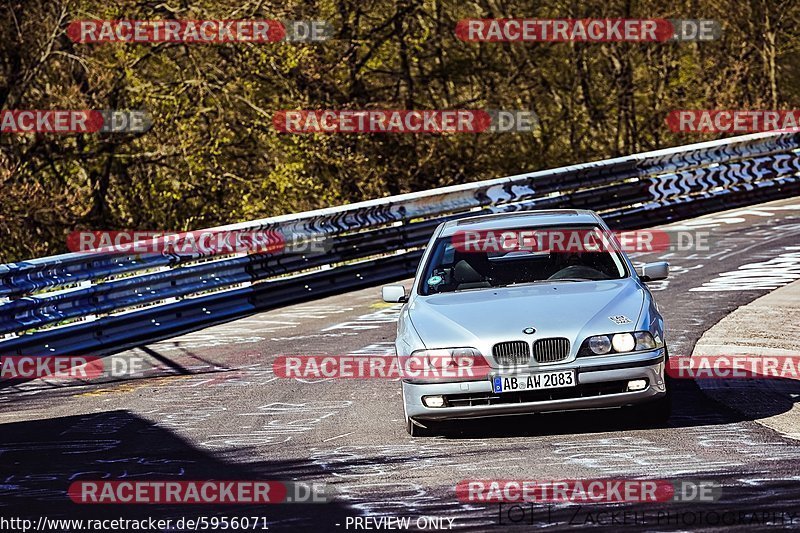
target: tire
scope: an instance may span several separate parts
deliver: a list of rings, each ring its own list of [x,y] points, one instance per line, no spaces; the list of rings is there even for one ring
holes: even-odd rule
[[[672,410],[672,396],[668,390],[667,394],[661,398],[657,400],[641,406],[640,411],[640,420],[648,425],[663,426],[667,424],[671,416]]]
[[[422,427],[412,422],[411,418],[406,418],[406,427],[408,434],[412,437],[428,437],[432,436],[436,434],[435,428],[435,424],[429,421],[425,421],[425,425],[426,427]]]

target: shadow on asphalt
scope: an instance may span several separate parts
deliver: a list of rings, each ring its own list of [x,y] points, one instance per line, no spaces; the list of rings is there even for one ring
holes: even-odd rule
[[[67,489],[72,482],[84,480],[142,480],[175,481],[198,480],[266,480],[324,482],[329,475],[309,461],[280,460],[280,448],[276,448],[276,457],[253,463],[222,460],[193,446],[176,434],[122,409],[100,413],[2,424],[0,428],[2,439],[0,446],[0,514],[6,517],[48,517],[105,519],[124,518],[171,518],[207,516],[265,517],[268,529],[320,530],[329,526],[334,529],[336,523],[344,524],[344,517],[357,514],[340,503],[253,505],[238,504],[218,505],[136,505],[76,504],[67,497]]]
[[[195,447],[175,433],[124,410],[1,424],[0,509],[2,516],[101,519],[128,518],[171,518],[207,516],[265,517],[270,531],[343,531],[346,517],[363,516],[364,511],[350,505],[366,502],[404,503],[394,482],[384,486],[370,478],[363,493],[348,493],[352,499],[323,504],[237,505],[211,506],[189,505],[82,505],[73,503],[66,495],[70,483],[80,480],[270,480],[320,482],[335,480],[333,473],[308,459],[293,460],[281,458],[281,448],[275,447],[275,455],[256,462],[244,458],[243,449],[209,452]],[[721,520],[722,513],[782,513],[793,510],[800,499],[800,484],[793,480],[746,483],[726,472],[691,476],[724,484],[723,497],[719,502],[605,503],[519,506],[475,503],[459,505],[452,485],[425,487],[424,503],[419,508],[411,501],[405,512],[386,511],[380,514],[392,515],[456,517],[459,531],[502,531],[512,528],[559,530],[574,527],[619,527],[624,522],[625,530],[685,530],[701,524],[716,529],[710,520]],[[514,431],[493,429],[483,431],[483,438],[599,431],[625,431],[626,426],[612,415],[576,414],[517,418],[531,421],[530,426],[516,425]],[[413,456],[337,455],[336,469],[343,472],[370,471],[377,465],[401,464],[411,468],[416,464]],[[699,420],[708,415],[682,391],[678,391],[673,428],[699,424]],[[758,529],[765,517],[737,516],[735,525],[747,530]],[[444,445],[441,451],[425,458],[446,460],[453,451]],[[422,439],[434,447],[440,439]],[[621,472],[611,478],[624,478],[627,473]],[[656,471],[648,479],[661,479]],[[503,428],[485,423],[483,428]],[[800,517],[795,516],[795,525],[800,525]],[[724,423],[724,417],[713,423]],[[696,513],[707,513],[698,519]]]

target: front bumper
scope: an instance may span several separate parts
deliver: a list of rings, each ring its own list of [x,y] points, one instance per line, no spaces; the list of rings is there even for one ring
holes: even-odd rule
[[[494,393],[489,378],[479,381],[420,384],[404,381],[402,385],[406,416],[421,420],[435,420],[484,417],[498,415],[618,407],[649,402],[662,397],[667,393],[664,379],[665,349],[661,349],[629,355],[582,357],[565,364],[549,365],[545,368],[532,368],[518,369],[525,372],[548,371],[575,369],[577,381],[576,387],[524,392]],[[432,395],[444,396],[446,401],[444,407],[432,408],[422,404],[422,397]],[[627,381],[645,378],[648,387],[640,391],[628,392],[626,388]]]

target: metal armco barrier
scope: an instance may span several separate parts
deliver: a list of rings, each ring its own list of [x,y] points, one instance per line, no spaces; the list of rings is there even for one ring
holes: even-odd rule
[[[0,265],[0,348],[0,355],[76,354],[108,353],[225,321],[261,310],[408,277],[414,272],[424,246],[436,225],[442,221],[485,213],[552,208],[577,208],[597,210],[613,229],[645,227],[702,214],[800,194],[800,133],[762,133],[684,146],[612,159],[379,199],[371,201],[214,228],[205,231],[273,231],[289,237],[324,238],[330,249],[312,253],[248,253],[204,257],[200,254],[150,253],[137,255],[74,253]]]

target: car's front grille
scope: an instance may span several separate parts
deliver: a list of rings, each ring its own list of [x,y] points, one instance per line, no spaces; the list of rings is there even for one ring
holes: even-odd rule
[[[534,343],[533,350],[534,359],[540,363],[550,363],[563,360],[568,357],[570,344],[569,340],[565,338],[546,338],[538,340]]]
[[[500,405],[530,403],[545,401],[587,398],[626,393],[628,380],[584,384],[573,387],[495,394],[490,392],[478,393],[453,394],[444,396],[445,407],[463,407],[487,405]]]
[[[530,359],[530,345],[524,341],[509,341],[495,344],[493,347],[493,355],[498,364],[505,366],[520,365],[527,365]]]

